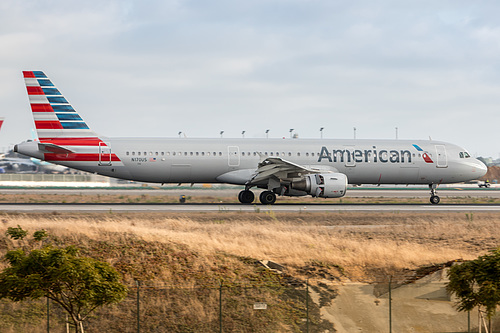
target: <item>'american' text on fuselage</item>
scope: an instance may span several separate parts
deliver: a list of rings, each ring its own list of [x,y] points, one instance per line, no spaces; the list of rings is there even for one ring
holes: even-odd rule
[[[352,150],[346,149],[332,149],[330,152],[327,147],[323,146],[319,155],[318,162],[320,162],[324,159],[326,159],[330,162],[334,163],[338,162],[345,163],[364,163],[362,162],[371,163],[369,162],[378,163],[412,163],[412,153],[408,150],[389,150],[385,149],[377,150],[376,146],[371,147],[374,149],[367,149],[363,150],[357,149]]]

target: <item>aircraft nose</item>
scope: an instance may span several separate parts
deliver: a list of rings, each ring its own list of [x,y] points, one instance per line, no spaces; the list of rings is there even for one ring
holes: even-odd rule
[[[473,171],[477,173],[478,177],[479,178],[483,176],[487,173],[488,170],[486,165],[481,161],[476,159],[475,162],[476,162],[473,167]]]

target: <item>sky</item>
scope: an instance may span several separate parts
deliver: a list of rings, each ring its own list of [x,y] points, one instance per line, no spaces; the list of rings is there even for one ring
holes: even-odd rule
[[[1,0],[0,5],[0,115],[6,118],[0,134],[0,147],[5,149],[32,137],[33,122],[21,71],[26,70],[43,70],[94,131],[104,136],[177,137],[179,132],[188,137],[213,137],[238,138],[264,138],[267,129],[271,138],[290,137],[290,128],[301,138],[319,138],[322,126],[324,138],[353,138],[355,127],[358,139],[394,139],[397,131],[399,139],[433,139],[459,144],[475,156],[500,157],[500,131],[496,130],[500,120],[500,1],[408,1],[264,0],[242,1],[229,0],[195,1],[169,0],[113,1],[37,0]]]

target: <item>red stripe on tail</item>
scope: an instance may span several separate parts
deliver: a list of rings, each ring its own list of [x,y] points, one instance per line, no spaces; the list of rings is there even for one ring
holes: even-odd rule
[[[44,93],[41,87],[31,86],[27,86],[28,95],[44,95]]]
[[[36,129],[63,129],[63,128],[60,122],[58,121],[35,121],[35,125]]]
[[[31,104],[32,112],[54,112],[54,111],[50,104]]]

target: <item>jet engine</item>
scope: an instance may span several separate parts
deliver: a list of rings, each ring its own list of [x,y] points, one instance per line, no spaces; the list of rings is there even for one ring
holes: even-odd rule
[[[307,175],[301,180],[291,183],[291,189],[302,191],[315,197],[334,198],[343,197],[346,192],[348,181],[346,175],[341,173],[328,173],[324,174],[311,174]]]

